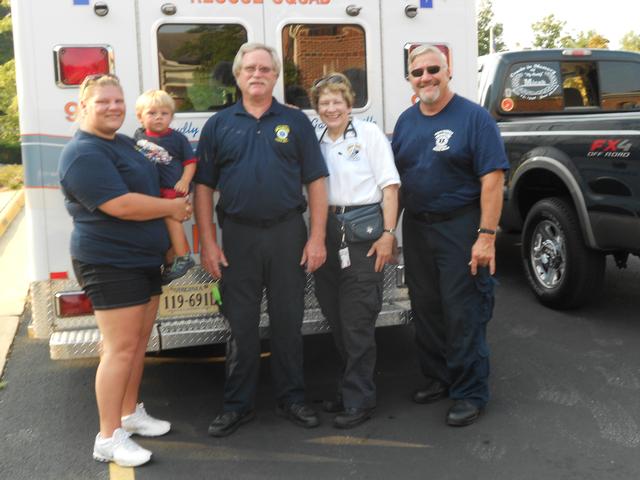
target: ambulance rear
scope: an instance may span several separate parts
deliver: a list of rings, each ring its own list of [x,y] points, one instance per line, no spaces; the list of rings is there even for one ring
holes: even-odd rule
[[[57,165],[62,148],[76,130],[78,86],[87,74],[114,73],[121,78],[129,111],[121,132],[131,135],[137,126],[133,106],[138,95],[149,88],[163,88],[175,98],[177,110],[171,127],[185,134],[195,147],[205,120],[239,99],[231,69],[232,61],[240,45],[247,41],[265,43],[277,49],[284,67],[275,89],[276,99],[303,109],[318,127],[322,126],[309,104],[309,91],[314,80],[331,71],[342,71],[352,82],[357,96],[353,116],[376,123],[389,135],[399,114],[416,100],[406,78],[406,60],[411,49],[426,42],[438,45],[449,58],[453,74],[452,86],[459,94],[476,99],[476,26],[473,0],[112,0],[67,0],[63,1],[13,0],[12,5],[23,162],[25,168],[26,212],[29,234],[29,264],[31,317],[30,334],[37,338],[49,338],[52,359],[98,356],[100,338],[90,304],[75,282],[69,256],[69,240],[72,227],[57,181]],[[229,329],[213,298],[211,277],[198,266],[163,290],[159,315],[147,350],[152,351],[223,342],[229,338]],[[384,304],[377,326],[408,324],[410,315],[401,267],[386,268]],[[313,280],[308,277],[303,334],[329,331],[313,294]],[[189,221],[184,225],[195,259],[199,258],[198,228]],[[265,308],[260,323],[261,334],[268,338],[269,324]]]

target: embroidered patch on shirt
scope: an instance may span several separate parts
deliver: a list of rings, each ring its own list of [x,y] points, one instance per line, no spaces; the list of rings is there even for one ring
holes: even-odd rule
[[[349,145],[346,150],[347,158],[349,160],[359,160],[359,154],[362,149],[362,148],[361,144],[357,143],[352,143],[354,144]]]
[[[276,133],[275,141],[279,142],[280,143],[288,143],[289,139],[288,138],[290,130],[290,127],[286,125],[277,125],[275,128],[275,135]]]
[[[454,132],[450,130],[446,129],[445,130],[441,130],[435,133],[434,135],[436,143],[432,151],[445,151],[449,149],[448,143]]]

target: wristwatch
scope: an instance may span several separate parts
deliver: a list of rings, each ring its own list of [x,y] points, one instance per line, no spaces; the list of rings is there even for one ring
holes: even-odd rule
[[[383,233],[385,232],[395,236],[395,230],[397,229],[393,228],[389,228],[391,229],[383,229]]]
[[[491,229],[485,228],[478,228],[477,233],[479,234],[483,234],[496,235],[496,231]]]

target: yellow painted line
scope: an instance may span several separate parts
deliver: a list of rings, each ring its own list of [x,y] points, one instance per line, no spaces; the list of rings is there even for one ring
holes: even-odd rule
[[[327,437],[320,437],[315,439],[307,440],[308,443],[337,446],[369,446],[384,447],[407,448],[430,448],[433,446],[426,444],[419,444],[386,440],[346,436],[329,436]]]
[[[174,441],[163,439],[147,438],[144,447],[149,448],[163,458],[167,458],[178,455],[181,460],[210,462],[215,461],[230,461],[234,462],[255,461],[262,461],[289,463],[307,463],[311,464],[332,463],[345,463],[347,460],[327,456],[285,452],[270,449],[266,447],[257,449],[233,448],[222,446],[216,447],[209,443]]]
[[[128,467],[121,467],[116,464],[112,462],[109,464],[109,468],[110,480],[135,480],[135,472],[134,468]]]
[[[22,209],[25,203],[24,190],[20,190],[15,193],[12,197],[8,204],[0,211],[0,236],[2,236],[8,228],[13,220]]]

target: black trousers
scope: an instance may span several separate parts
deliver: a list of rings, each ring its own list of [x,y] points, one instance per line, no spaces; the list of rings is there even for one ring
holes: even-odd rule
[[[340,224],[335,215],[329,214],[326,239],[327,253],[327,262],[315,272],[315,292],[322,311],[330,325],[337,349],[340,356],[342,376],[338,386],[338,394],[342,395],[344,406],[348,408],[370,408],[376,406],[376,389],[374,381],[374,372],[376,360],[375,323],[382,306],[383,273],[374,271],[375,256],[365,257],[372,243],[360,243],[348,245],[351,266],[341,270],[338,251],[341,239]]]
[[[419,361],[424,376],[429,380],[438,381],[449,388],[449,396],[453,399],[468,399],[482,408],[489,400],[489,350],[486,338],[486,326],[491,317],[494,303],[494,281],[487,268],[479,268],[476,276],[471,275],[469,264],[472,246],[476,239],[480,213],[478,209],[451,220],[429,225],[413,218],[406,211],[403,220],[403,248],[407,282],[413,312]]]
[[[296,214],[284,221],[268,228],[256,227],[237,223],[229,218],[225,220],[223,231],[224,252],[230,265],[223,270],[221,289],[223,304],[222,310],[230,325],[231,338],[227,345],[226,378],[224,390],[224,411],[234,411],[243,412],[253,408],[259,374],[260,358],[259,321],[263,287],[266,287],[268,310],[270,322],[271,370],[278,404],[285,405],[304,402],[303,351],[301,328],[304,310],[304,295],[306,276],[303,268],[299,264],[307,237],[306,227],[301,214]]]

